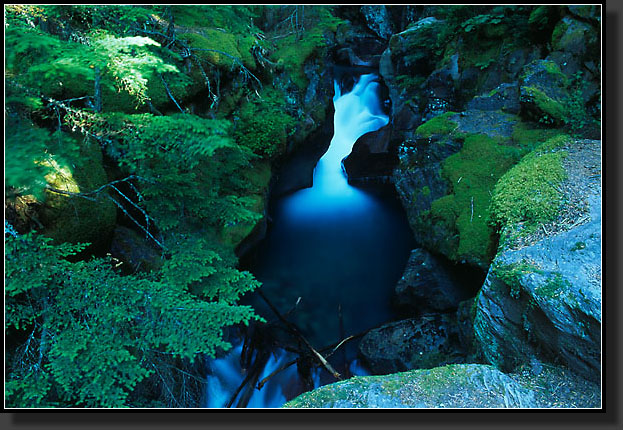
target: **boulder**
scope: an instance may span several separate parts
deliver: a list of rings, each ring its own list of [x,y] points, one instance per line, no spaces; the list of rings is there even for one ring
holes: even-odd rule
[[[393,35],[389,42],[389,46],[392,56],[392,61],[395,65],[396,75],[412,75],[416,73],[423,76],[427,76],[434,70],[435,60],[437,56],[434,51],[437,34],[438,25],[443,22],[433,17],[427,17],[413,24],[406,30]]]
[[[364,16],[368,26],[373,32],[383,39],[388,40],[391,36],[393,32],[392,23],[386,7],[385,5],[366,5],[361,7],[361,12]]]
[[[429,369],[421,369],[389,375],[375,376],[359,376],[324,386],[303,394],[286,403],[283,407],[290,408],[599,408],[601,404],[600,390],[597,385],[576,376],[563,368],[545,365],[537,375],[529,371],[512,374],[506,374],[491,366],[479,364],[452,364],[446,366]]]
[[[49,190],[45,190],[45,199],[38,215],[43,226],[42,233],[58,242],[83,243],[87,242],[92,244],[88,251],[102,251],[108,248],[117,217],[117,207],[107,196],[109,189],[103,188],[101,191],[87,198],[59,193]],[[54,171],[45,176],[45,180],[50,188],[70,193],[87,193],[97,190],[109,181],[103,164],[103,158],[100,146],[95,142],[88,140],[76,145],[78,149],[64,160],[50,157],[50,162]],[[116,194],[112,197],[123,203],[123,198]],[[69,134],[62,137],[68,140],[77,138]],[[69,147],[69,142],[64,143]]]
[[[369,331],[362,339],[359,345],[359,354],[370,371],[375,374],[386,374],[419,368],[429,368],[451,363],[461,362],[464,358],[463,351],[459,342],[455,314],[426,314],[419,318],[414,318],[390,323]]]
[[[507,83],[501,84],[489,93],[484,95],[474,97],[474,98],[466,104],[467,110],[494,111],[500,110],[507,113],[514,114],[518,114],[520,110],[519,97],[519,88],[516,82],[514,83]]]
[[[364,180],[386,181],[391,175],[393,169],[396,165],[398,160],[394,150],[390,147],[391,127],[387,125],[377,130],[369,132],[361,136],[355,143],[350,154],[342,160],[342,166],[348,177],[349,182],[354,182]]]
[[[399,163],[393,174],[393,181],[406,211],[415,239],[422,247],[458,263],[466,262],[486,270],[495,253],[495,244],[486,222],[486,213],[475,213],[475,223],[471,216],[469,199],[457,207],[455,198],[464,198],[456,188],[469,185],[467,192],[479,193],[480,199],[475,203],[485,209],[488,205],[488,189],[494,185],[494,181],[513,160],[512,150],[507,150],[496,142],[499,140],[509,142],[518,119],[516,116],[499,111],[470,110],[460,113],[447,112],[423,124],[413,132],[413,140],[405,141],[398,149]],[[459,166],[457,171],[443,170],[449,157],[454,157],[454,166]],[[456,221],[461,216],[468,221],[463,226],[463,233],[457,228]],[[485,163],[490,174],[483,178],[481,173]],[[468,183],[458,184],[465,177],[474,178]],[[458,175],[450,182],[447,175],[454,175],[458,171]],[[474,156],[483,160],[476,164]],[[464,149],[464,141],[471,143]]]
[[[587,56],[592,56],[599,58],[599,30],[588,23],[566,16],[557,24],[553,32],[551,41],[552,47],[552,51],[560,51],[569,53],[577,58],[584,58]]]
[[[591,381],[599,381],[601,374],[601,235],[600,141],[574,141],[566,147],[568,154],[562,164],[569,178],[559,188],[565,192],[562,198],[564,203],[556,220],[542,225],[529,238],[508,237],[494,259],[478,298],[474,327],[476,341],[488,362],[509,370],[536,357],[551,361],[561,360],[565,365]]]
[[[521,114],[528,119],[548,124],[560,125],[564,124],[569,114],[567,107],[569,100],[568,86],[570,81],[562,72],[558,64],[549,60],[536,60],[525,67],[519,83],[520,87]]]
[[[438,311],[442,312],[456,310],[461,302],[469,297],[470,292],[455,276],[451,275],[453,269],[450,264],[442,262],[441,258],[435,256],[424,249],[419,248],[413,250],[406,265],[404,273],[396,285],[393,303],[398,309],[413,315],[423,312]]]

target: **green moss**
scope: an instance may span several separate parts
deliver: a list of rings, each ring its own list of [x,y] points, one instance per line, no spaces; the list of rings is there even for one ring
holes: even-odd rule
[[[434,219],[442,222],[448,228],[454,228],[458,213],[458,209],[454,194],[450,194],[434,200],[431,204],[430,215]]]
[[[308,8],[305,10],[306,18],[309,22],[304,31],[292,34],[277,40],[277,49],[271,56],[275,62],[281,61],[286,72],[288,72],[295,85],[301,90],[305,90],[308,84],[308,80],[304,71],[304,64],[309,60],[315,57],[322,57],[321,53],[327,46],[327,40],[326,36],[330,33],[335,34],[339,25],[344,21],[332,15],[330,7],[324,6],[317,6],[312,9]]]
[[[534,128],[523,122],[518,121],[513,128],[512,139],[515,144],[528,152],[534,149],[549,139],[555,136],[563,133],[561,129],[543,128]]]
[[[555,220],[562,202],[562,191],[558,186],[566,177],[566,173],[561,163],[565,155],[564,151],[552,152],[546,152],[536,149],[524,158],[501,178],[495,187],[490,209],[492,221],[500,227],[522,225],[522,232],[529,233],[535,230],[540,224]],[[559,145],[566,140],[563,136],[549,140],[541,146],[547,148],[551,145]]]
[[[85,242],[99,244],[106,240],[112,232],[116,221],[116,206],[105,197],[106,190],[95,196],[95,201],[79,197],[73,197],[49,191],[46,191],[45,205],[40,219],[46,227],[42,233],[59,243],[64,242],[76,243]],[[63,158],[51,157],[49,162],[54,166],[54,171],[46,176],[46,180],[50,186],[56,189],[72,193],[86,193],[97,189],[108,182],[103,166],[101,150],[98,144],[88,141],[79,145],[79,151],[74,155],[64,154]],[[69,146],[73,137],[64,134],[65,144]]]
[[[178,74],[171,74],[162,76],[165,80],[169,90],[177,102],[180,103],[206,86],[184,74],[180,73]],[[150,99],[152,103],[156,108],[160,109],[166,105],[174,103],[168,94],[161,78],[157,76],[149,80],[147,95]]]
[[[561,39],[566,32],[569,26],[564,20],[561,20],[555,27],[553,32],[552,35],[551,42],[552,46],[558,46],[559,43]]]
[[[525,92],[529,102],[533,102],[536,106],[543,116],[538,120],[545,123],[557,123],[559,124],[564,123],[568,115],[568,111],[564,104],[546,95],[543,91],[536,87],[532,86],[526,86],[522,88]]]
[[[198,49],[194,53],[202,60],[221,67],[231,67],[233,60],[228,56],[218,52],[208,50],[217,50],[236,58],[241,59],[242,55],[238,49],[237,38],[235,34],[219,29],[203,28],[200,33],[181,33],[178,38],[185,41],[192,48]]]
[[[548,61],[543,61],[542,64],[548,74],[552,75],[558,82],[559,86],[565,87],[569,84],[569,80],[560,68],[560,66],[555,62],[550,60]]]
[[[428,138],[434,135],[441,135],[448,134],[455,130],[458,126],[457,122],[448,119],[458,114],[455,112],[451,112],[451,111],[435,117],[420,125],[415,131],[423,138]]]
[[[562,273],[554,272],[547,280],[544,284],[536,288],[535,293],[540,296],[546,298],[554,298],[559,296],[565,292],[569,288],[570,284],[567,280],[563,278]]]
[[[454,258],[472,261],[490,261],[495,250],[494,232],[489,223],[489,215],[488,210],[492,192],[497,181],[517,160],[518,156],[516,149],[502,145],[486,135],[468,135],[461,151],[447,158],[442,167],[442,176],[451,184],[452,193],[434,201],[431,206],[431,216],[441,220],[448,226],[454,226],[459,233],[459,243]]]
[[[505,264],[494,264],[492,267],[492,271],[495,276],[510,287],[510,294],[512,298],[519,299],[521,288],[521,280],[523,276],[532,273],[543,273],[538,267],[523,260],[519,263]]]
[[[582,241],[578,241],[570,250],[571,252],[581,250],[586,248],[586,243]]]
[[[421,191],[422,195],[425,196],[429,196],[431,192],[430,188],[428,186],[424,186]]]
[[[285,101],[282,93],[271,87],[266,86],[262,88],[261,99],[244,102],[240,109],[239,118],[234,135],[238,143],[250,149],[256,154],[270,158],[278,156],[285,151],[287,137],[295,123],[294,118],[285,112]]]

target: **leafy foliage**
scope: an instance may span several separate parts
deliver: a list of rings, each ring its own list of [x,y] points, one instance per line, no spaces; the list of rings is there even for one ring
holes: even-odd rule
[[[184,251],[168,261],[161,275],[149,279],[136,276],[120,276],[112,268],[111,262],[100,259],[71,263],[65,259],[83,249],[84,244],[51,246],[50,240],[39,235],[29,234],[24,236],[10,237],[6,240],[6,260],[7,328],[10,333],[31,332],[26,342],[11,355],[12,366],[7,385],[7,397],[9,406],[55,406],[64,405],[108,407],[132,406],[132,391],[137,385],[159,370],[155,364],[157,355],[166,354],[191,360],[203,355],[214,356],[217,349],[231,346],[222,338],[222,326],[250,321],[255,316],[249,307],[232,305],[240,294],[258,286],[249,276],[221,263],[221,259],[213,251],[185,242]],[[204,282],[204,301],[190,292],[188,286],[194,282]],[[233,290],[226,288],[233,284],[238,288]]]
[[[286,140],[301,119],[295,102],[303,96],[294,90],[286,100],[286,86],[305,88],[303,63],[324,49],[325,33],[334,32],[338,22],[327,7],[299,9],[307,15],[294,37],[270,41],[253,22],[268,9],[254,6],[203,6],[11,5],[6,8],[6,195],[5,207],[12,209],[6,225],[6,305],[7,371],[5,393],[9,407],[110,407],[197,406],[203,391],[201,359],[229,347],[224,328],[258,319],[251,308],[237,304],[242,296],[260,286],[250,273],[238,270],[234,249],[263,217],[265,195],[271,173],[270,161],[285,152]],[[107,254],[116,221],[133,226],[158,247],[160,263],[137,273],[135,266]],[[274,62],[281,58],[280,83],[272,87]],[[102,241],[97,250],[81,242]],[[94,238],[85,239],[87,229]]]
[[[240,120],[234,135],[239,144],[250,149],[256,154],[271,158],[284,152],[287,138],[295,122],[293,117],[286,112],[286,103],[273,88],[266,87],[262,93],[261,97],[243,104],[240,110]]]

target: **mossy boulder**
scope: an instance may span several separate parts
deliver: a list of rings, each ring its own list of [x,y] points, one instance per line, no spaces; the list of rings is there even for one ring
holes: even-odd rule
[[[573,370],[593,381],[600,380],[601,320],[601,234],[600,141],[568,141],[561,146],[555,145],[555,138],[509,171],[496,187],[492,207],[493,217],[502,223],[503,239],[478,298],[474,327],[476,340],[487,361],[509,371],[536,356],[543,360],[560,360]],[[556,153],[565,150],[567,157],[556,157]]]
[[[416,129],[417,140],[403,143],[399,151],[400,162],[394,173],[394,182],[401,198],[416,238],[426,248],[443,255],[455,262],[466,262],[486,270],[495,252],[496,241],[495,232],[488,223],[488,210],[493,187],[502,174],[518,161],[523,152],[512,140],[513,129],[519,121],[516,116],[497,111],[470,110],[459,114],[451,112],[433,118]]]
[[[356,377],[328,385],[303,394],[284,404],[286,408],[489,408],[601,408],[601,393],[598,385],[579,376],[563,367],[533,361],[530,366],[524,366],[517,373],[505,374],[492,366],[479,364],[455,364],[429,369],[421,369],[388,375]]]
[[[526,66],[520,81],[520,92],[521,114],[526,118],[546,124],[561,125],[566,123],[569,115],[568,106],[570,96],[568,91],[569,81],[556,62],[548,60],[537,60]]]
[[[576,57],[582,58],[588,55],[594,55],[595,50],[599,51],[599,35],[598,30],[588,23],[566,16],[557,24],[553,31],[551,43],[553,51],[560,51],[567,52]]]
[[[399,33],[394,34],[389,41],[389,47],[391,51],[391,57],[392,61],[395,65],[396,75],[413,75],[414,73],[425,76],[429,74],[433,71],[437,56],[435,50],[437,39],[437,30],[441,21],[433,17],[427,17],[412,24],[405,30]]]
[[[371,376],[355,377],[348,380],[331,384],[301,395],[285,404],[285,408],[501,408],[536,407],[535,393],[493,367],[474,364],[454,364],[425,370],[422,369],[382,376]]]
[[[494,111],[501,110],[501,111],[513,114],[518,114],[520,110],[519,97],[519,88],[517,83],[503,83],[488,93],[480,96],[476,96],[466,104],[467,110],[473,110]]]
[[[116,206],[107,196],[108,190],[104,189],[100,192],[83,197],[64,194],[46,190],[40,217],[41,222],[45,226],[42,233],[58,242],[69,242],[73,243],[84,242],[92,243],[94,248],[106,247],[111,237],[116,221]],[[103,185],[109,182],[103,166],[102,152],[98,144],[87,139],[78,146],[77,152],[66,155],[56,161],[53,157],[50,161],[55,169],[45,177],[49,187],[68,193],[87,193],[97,190]],[[73,139],[69,135],[65,139]]]

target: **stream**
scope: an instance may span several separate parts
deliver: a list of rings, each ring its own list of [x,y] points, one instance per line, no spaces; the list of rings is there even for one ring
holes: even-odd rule
[[[288,314],[288,320],[297,326],[308,341],[317,349],[378,326],[395,318],[390,302],[395,284],[400,278],[414,243],[405,213],[391,185],[354,186],[349,184],[341,164],[358,138],[387,124],[390,118],[382,110],[378,77],[375,73],[358,76],[351,91],[345,91],[336,80],[334,100],[334,134],[328,149],[314,168],[313,186],[273,200],[269,210],[271,220],[266,236],[244,259],[243,268],[253,273],[262,283],[261,291],[282,314]],[[208,362],[209,369],[206,407],[224,407],[244,378],[246,373],[240,366],[241,342],[225,356]],[[296,364],[280,372],[259,390],[255,390],[246,407],[270,408],[277,407],[304,391],[298,378]],[[367,373],[356,359],[356,340],[342,347],[340,353],[329,359],[341,373],[362,375]],[[277,349],[268,360],[259,380],[296,357],[293,353]],[[268,320],[276,316],[263,300],[252,294],[242,302],[252,305],[258,314]],[[336,381],[326,370],[317,367],[312,373],[314,387]]]

